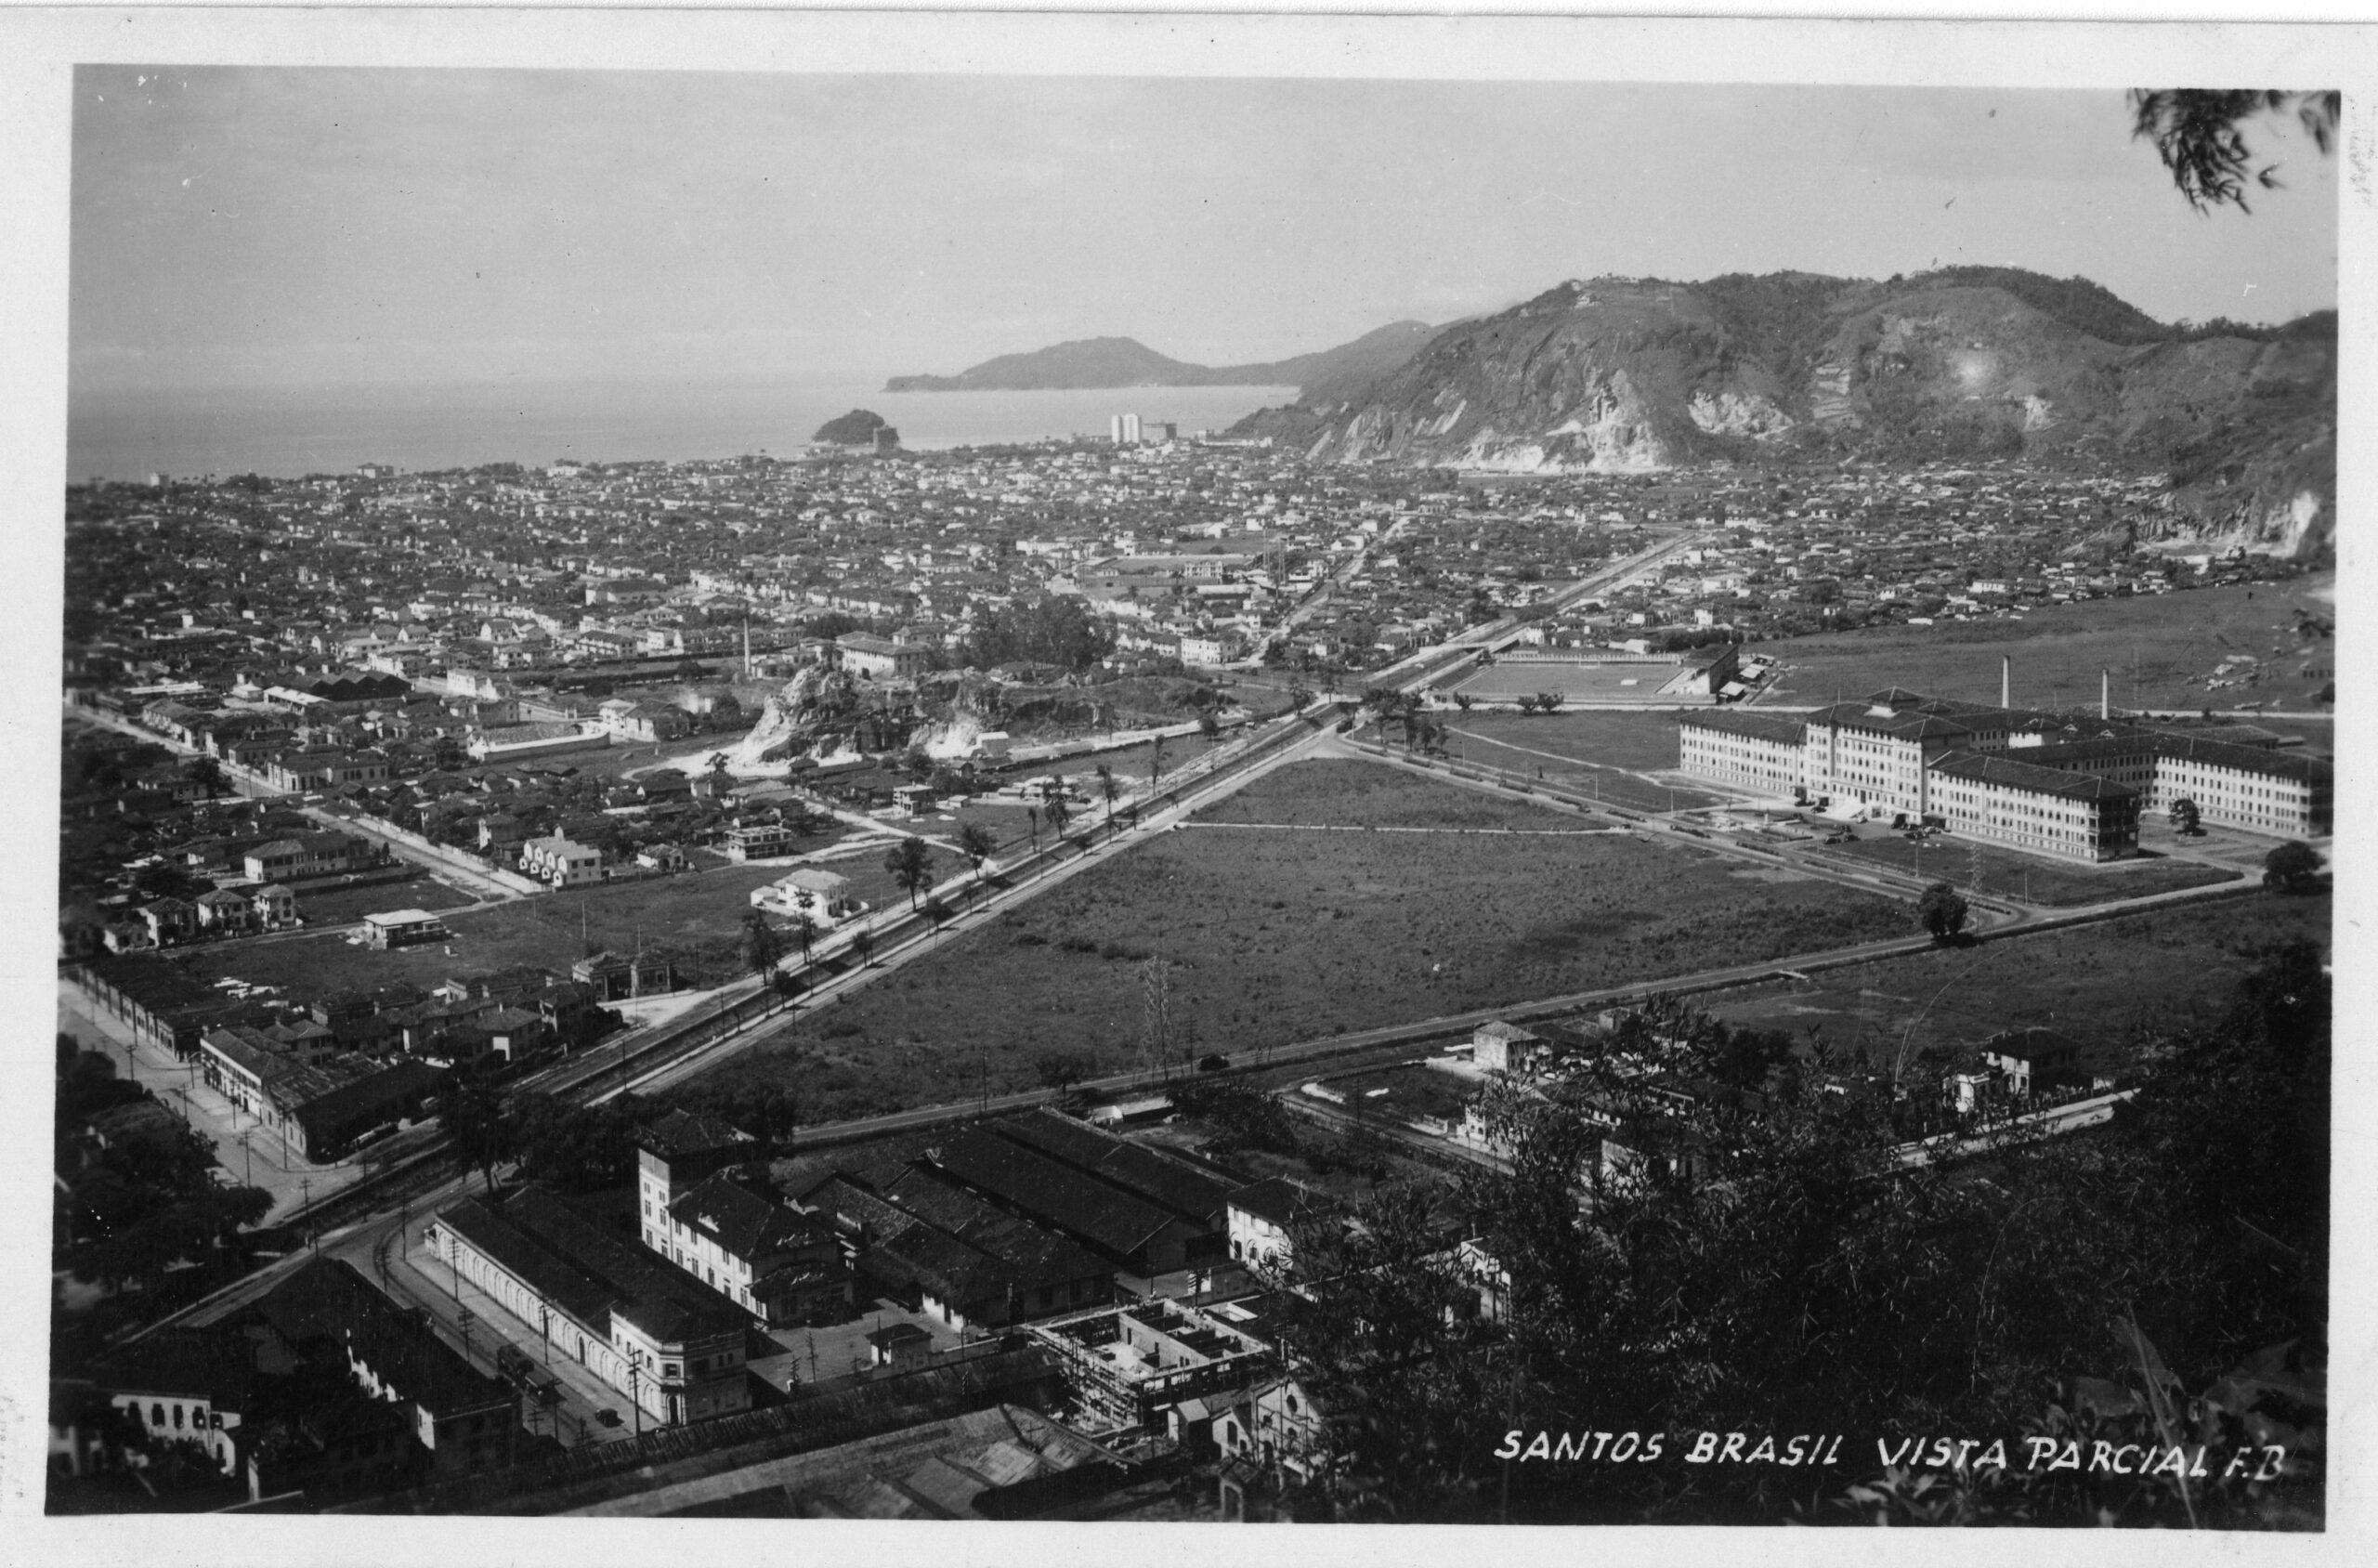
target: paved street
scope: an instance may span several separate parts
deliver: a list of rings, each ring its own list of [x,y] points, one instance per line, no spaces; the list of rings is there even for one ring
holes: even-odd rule
[[[92,1005],[79,988],[60,981],[56,1027],[86,1046],[104,1051],[120,1072],[143,1085],[214,1145],[218,1165],[242,1184],[261,1187],[273,1195],[274,1206],[267,1222],[275,1222],[308,1201],[320,1198],[358,1181],[367,1171],[357,1156],[332,1165],[309,1164],[277,1133],[206,1085],[197,1066],[134,1040],[129,1028]]]

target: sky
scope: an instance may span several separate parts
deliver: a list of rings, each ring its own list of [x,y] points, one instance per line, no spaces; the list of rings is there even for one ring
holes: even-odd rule
[[[2285,189],[2256,194],[2254,213],[2196,214],[2175,191],[2116,92],[1448,82],[82,67],[75,73],[69,352],[75,392],[564,381],[826,381],[939,372],[1075,337],[1123,334],[1197,363],[1262,360],[1328,346],[1400,318],[1443,322],[1511,305],[1573,277],[1617,274],[1685,280],[1784,268],[1875,278],[1964,263],[2090,277],[2160,319],[2278,320],[2336,304],[2337,168],[2293,124],[2271,119],[2249,137]]]

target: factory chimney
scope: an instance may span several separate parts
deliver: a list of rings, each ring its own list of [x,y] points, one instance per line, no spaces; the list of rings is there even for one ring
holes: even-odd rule
[[[2110,720],[2110,671],[2101,668],[2101,688],[2100,721]]]
[[[2002,655],[2002,676],[2001,707],[2011,709],[2011,656]]]

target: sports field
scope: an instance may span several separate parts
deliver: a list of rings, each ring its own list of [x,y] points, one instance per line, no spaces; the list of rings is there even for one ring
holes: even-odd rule
[[[1676,662],[1649,660],[1522,660],[1508,658],[1476,670],[1448,689],[1488,702],[1508,702],[1528,694],[1558,692],[1570,703],[1680,702],[1691,699],[1660,696],[1661,687],[1677,676],[1682,667]]]
[[[2000,657],[2011,658],[2011,697],[2016,705],[2062,710],[2097,708],[2102,670],[2110,673],[2112,703],[2120,709],[2229,711],[2254,701],[2302,709],[2333,677],[2333,639],[2298,634],[2298,611],[2332,623],[2336,607],[2317,594],[2333,581],[2324,575],[2287,582],[2205,589],[2036,608],[2020,620],[1940,621],[1931,627],[1877,628],[1751,645],[1744,652],[1784,665],[1760,704],[1807,705],[1856,697],[1893,686],[1954,699],[1994,702],[2000,698]],[[2259,674],[2254,684],[2208,688],[2207,678],[2236,679],[2251,669]],[[2217,674],[2225,660],[2232,662],[2229,676]]]

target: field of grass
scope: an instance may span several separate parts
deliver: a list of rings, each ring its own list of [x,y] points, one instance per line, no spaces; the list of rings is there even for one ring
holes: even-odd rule
[[[2062,863],[1953,836],[1910,841],[1894,832],[1859,838],[1818,851],[1823,856],[1854,862],[1868,862],[1952,883],[1965,890],[1993,893],[2056,907],[2083,906],[2235,880],[2234,873],[2190,861],[2154,856],[2090,865]]]
[[[1475,670],[1449,688],[1486,701],[1511,701],[1525,695],[1549,691],[1562,694],[1569,701],[1578,703],[1676,702],[1676,697],[1661,698],[1661,687],[1679,672],[1677,663],[1633,662],[1504,660]]]
[[[1694,809],[1718,804],[1721,797],[1692,788],[1670,788],[1666,782],[1640,777],[1640,773],[1673,771],[1679,763],[1676,721],[1666,712],[1577,712],[1541,716],[1481,712],[1447,715],[1446,749],[1457,759],[1541,778],[1588,797],[1651,811]]]
[[[408,908],[436,910],[458,908],[476,901],[472,896],[438,882],[425,873],[411,879],[351,887],[331,882],[298,892],[298,911],[310,925],[337,924],[359,920],[365,914]]]
[[[1822,973],[1813,986],[1781,980],[1723,993],[1704,1004],[1732,1023],[1800,1034],[1813,1027],[1832,1047],[1886,1062],[1901,1050],[1954,1049],[2010,1028],[2041,1026],[2061,1029],[2088,1045],[2115,1051],[2212,1019],[2263,950],[2297,936],[2329,945],[2330,897],[2259,895],[2252,901],[2172,908],[1962,948],[1940,949]]]
[[[1538,716],[1482,712],[1444,715],[1447,725],[1470,737],[1510,743],[1603,766],[1641,771],[1673,770],[1679,765],[1679,731],[1672,712],[1562,712]]]
[[[781,1080],[801,1096],[806,1117],[852,1117],[1033,1085],[1035,1061],[1048,1052],[1079,1052],[1108,1072],[1143,1062],[1144,959],[1170,960],[1171,1015],[1193,1050],[1229,1052],[1902,934],[1913,919],[1906,904],[1806,878],[1777,881],[1683,843],[1576,831],[1577,819],[1358,762],[1297,764],[1264,777],[1206,817],[1222,824],[1339,822],[1390,827],[1548,829],[1561,837],[1444,832],[1284,832],[1216,826],[1162,834],[982,927],[953,931],[943,948],[721,1065],[716,1078]]]
[[[2333,671],[2336,658],[2332,640],[2299,638],[2293,631],[2296,609],[2333,621],[2335,606],[2311,593],[2329,580],[2308,577],[2293,582],[2216,588],[2036,608],[2022,620],[1941,621],[1930,627],[1880,628],[1757,644],[1745,651],[1787,665],[1762,703],[1808,704],[1860,696],[1893,686],[1960,700],[1997,701],[2002,654],[2012,659],[2012,699],[2018,706],[2095,710],[2099,698],[2099,671],[2111,671],[2112,702],[2120,708],[2230,710],[2251,700],[2304,708],[2330,676],[2297,674],[2300,666]],[[2225,660],[2241,653],[2254,656],[2267,673],[2258,685],[2209,691],[2201,684]]]
[[[228,974],[256,982],[287,986],[298,996],[399,981],[430,985],[448,976],[526,964],[562,973],[590,949],[665,951],[676,960],[685,984],[715,985],[741,972],[737,945],[750,891],[785,874],[778,867],[735,866],[527,898],[451,918],[453,941],[385,953],[349,945],[338,936],[229,946],[207,950],[195,962],[204,979]],[[856,883],[873,857],[849,863]]]

